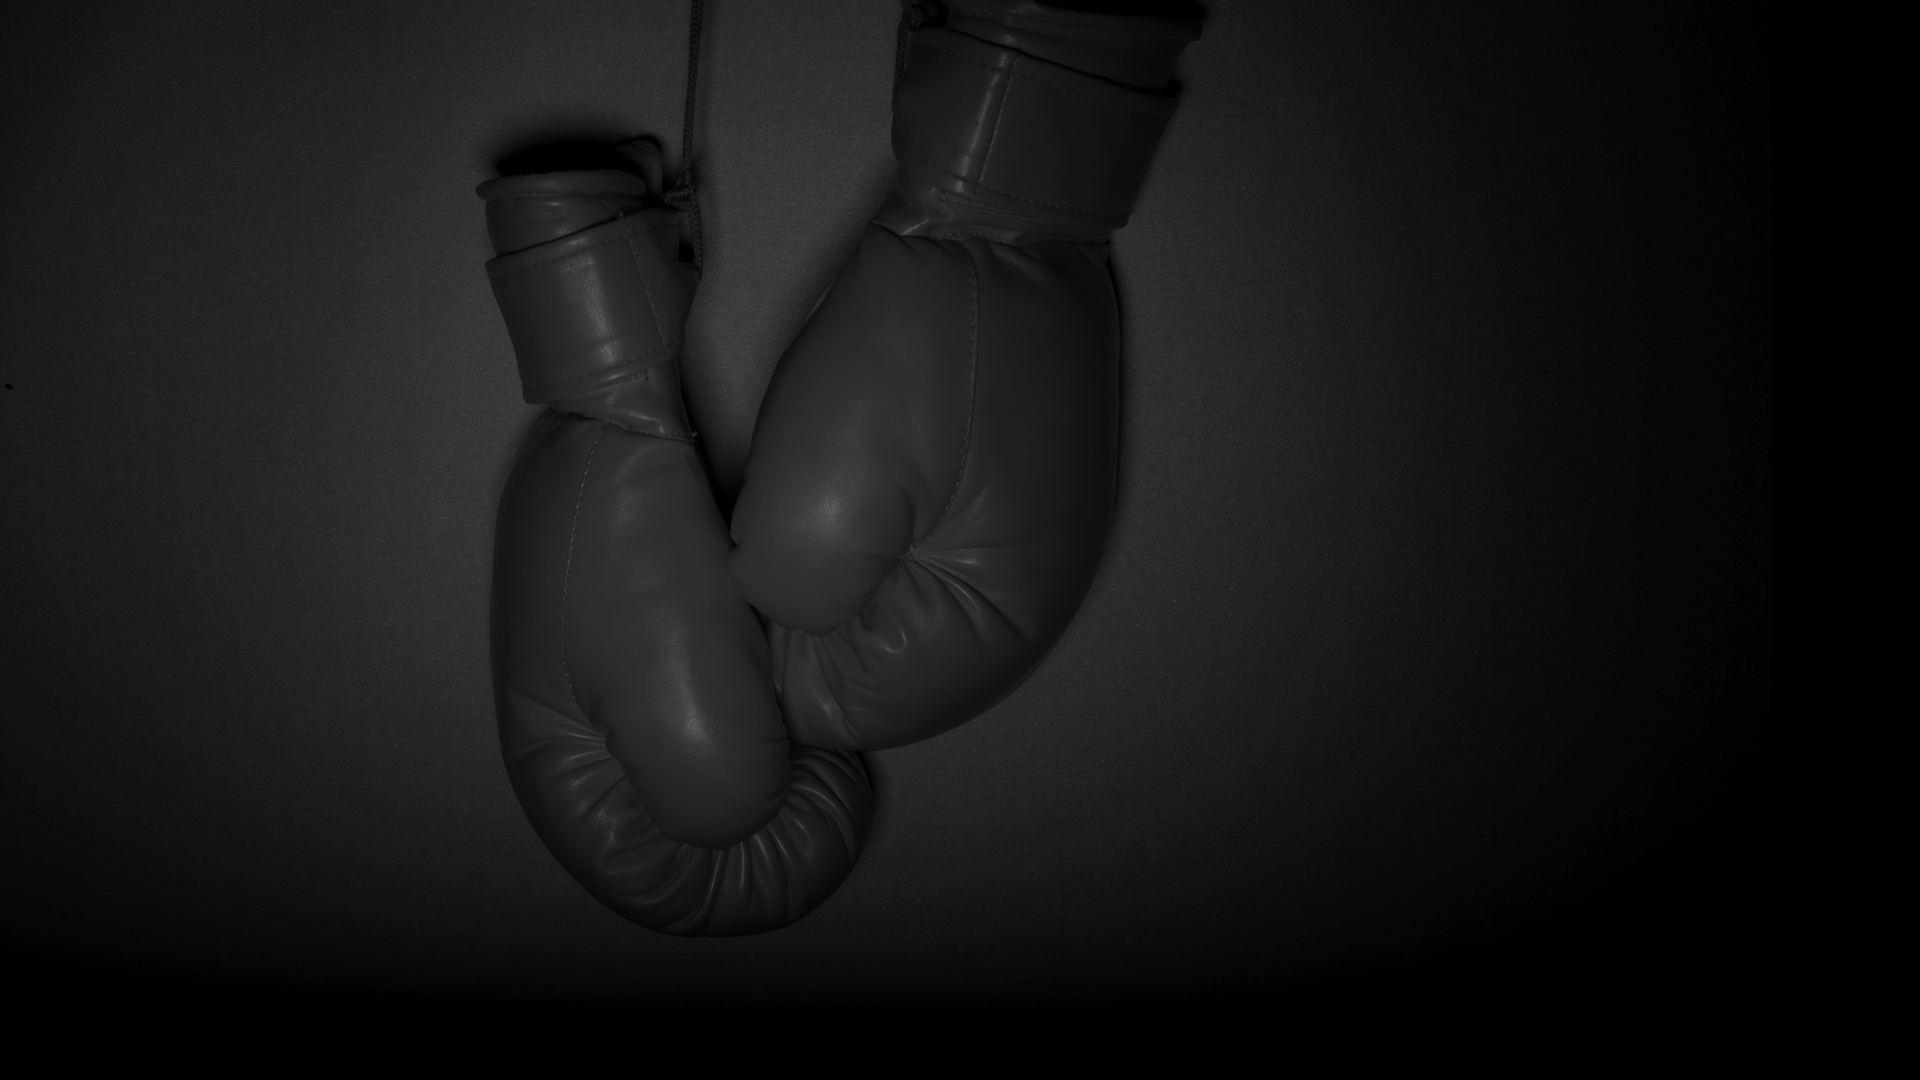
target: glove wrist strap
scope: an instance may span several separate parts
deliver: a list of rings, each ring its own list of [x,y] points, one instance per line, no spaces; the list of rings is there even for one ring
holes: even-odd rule
[[[1092,241],[1104,240],[1126,223],[1152,157],[1176,104],[1172,98],[1117,85],[1012,49],[939,28],[925,28],[916,33],[895,103],[893,146],[902,171],[901,190],[923,192],[922,198],[894,200],[879,219],[894,231],[918,233],[973,224]]]
[[[677,356],[696,278],[692,268],[668,259],[679,243],[678,212],[670,209],[650,209],[489,261],[486,269],[514,347],[526,402],[547,403],[613,385]]]

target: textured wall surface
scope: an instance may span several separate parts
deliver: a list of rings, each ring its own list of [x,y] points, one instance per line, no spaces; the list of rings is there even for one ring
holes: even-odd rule
[[[1673,964],[1711,963],[1762,903],[1738,884],[1758,858],[1770,746],[1770,31],[1763,13],[1681,5],[1406,5],[1220,0],[1182,66],[1184,100],[1115,259],[1125,315],[1123,504],[1107,559],[1081,616],[1043,668],[1003,706],[946,737],[872,757],[882,799],[874,842],[842,892],[797,927],[758,939],[677,941],[625,925],[568,880],[518,812],[494,740],[485,632],[492,515],[512,452],[531,419],[481,267],[487,248],[475,186],[504,153],[542,139],[657,133],[676,152],[686,19],[681,3],[59,6],[0,34],[0,226],[0,782],[5,946],[26,957],[291,986],[676,998],[1009,997],[1236,993],[1532,955],[1578,967],[1624,941],[1654,941]],[[716,476],[736,484],[769,372],[891,178],[887,133],[893,4],[714,2],[699,121],[711,271],[693,313],[686,379]]]

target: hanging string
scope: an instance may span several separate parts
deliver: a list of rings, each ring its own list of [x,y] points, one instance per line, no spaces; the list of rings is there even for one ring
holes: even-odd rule
[[[946,12],[944,4],[938,0],[901,0],[902,12],[896,35],[896,50],[892,86],[892,96],[897,97],[900,83],[907,61],[913,34],[929,22],[943,20]]]
[[[703,0],[690,0],[689,39],[681,152],[681,173],[675,186],[663,195],[664,202],[685,214],[696,268],[704,271],[704,239],[694,171],[693,136],[696,108],[696,95],[703,20]]]
[[[696,268],[704,271],[704,237],[694,169],[693,141],[699,61],[702,37],[704,0],[690,0],[689,39],[681,150],[681,173],[675,186],[664,194],[664,201],[686,215]],[[892,92],[896,97],[907,60],[913,34],[929,22],[941,20],[946,12],[942,0],[901,0],[902,12],[897,32]]]

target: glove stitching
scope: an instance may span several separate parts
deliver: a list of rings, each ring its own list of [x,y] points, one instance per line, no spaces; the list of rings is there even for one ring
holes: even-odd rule
[[[655,438],[660,438],[691,443],[697,443],[697,433],[674,430],[661,425],[658,430],[643,430],[622,421],[596,417],[632,434]]]
[[[490,274],[491,277],[502,278],[534,269],[612,244],[630,240],[633,232],[644,231],[646,221],[638,215],[630,215],[626,218],[642,228],[632,228],[600,241],[551,256],[541,261],[499,270]]]
[[[927,166],[942,174],[1017,201],[1075,213],[1104,217],[1121,215],[1127,211],[1093,209],[1058,204],[1016,195],[980,181],[968,179],[962,175],[954,173],[924,156],[909,146],[903,146],[908,154]],[[989,210],[993,207],[982,207]]]
[[[970,455],[972,423],[975,407],[978,348],[978,268],[971,248],[961,242],[960,247],[967,254],[970,292],[970,342],[968,406],[966,423],[963,432],[961,461],[953,488],[935,523],[920,540],[915,542],[907,553],[903,554],[903,559],[915,553],[923,542],[931,538],[950,512],[964,480]]]
[[[1033,239],[1010,241],[1000,239],[992,232],[955,232],[938,238],[947,239],[979,239],[1016,246],[1024,246],[1036,242],[1060,240],[1076,243],[1105,243],[1110,241],[1081,239],[1055,231],[1060,227],[1098,229],[1099,227],[1063,221],[1056,216],[1042,216],[996,206],[949,191],[936,189],[936,194],[944,205],[961,209],[985,212],[999,217],[1016,219],[1052,229],[1034,229],[1048,234]],[[938,228],[957,230],[972,228],[985,230],[998,228],[988,223],[970,226],[943,225]]]
[[[993,72],[1007,71],[1012,78],[1033,83],[1063,95],[1075,98],[1100,107],[1131,113],[1138,116],[1152,118],[1159,116],[1159,110],[1142,110],[1121,102],[1102,100],[1054,83],[1021,70],[1023,57],[1016,56],[1015,64],[1006,66],[991,64],[938,45],[930,41],[916,41],[915,48],[927,48]],[[1149,94],[1140,96],[1153,100]]]
[[[662,425],[658,431],[651,431],[643,430],[619,421],[607,421],[631,433],[649,437],[662,438],[690,443],[697,443],[697,433],[680,431],[669,429]]]
[[[999,86],[994,112],[993,124],[988,133],[986,143],[980,154],[977,178],[973,178],[973,183],[980,183],[989,170],[993,149],[997,141],[997,134],[1006,113],[1006,100],[1011,88],[1010,83]]]
[[[636,354],[628,360],[608,368],[592,369],[577,375],[568,376],[544,383],[523,383],[523,388],[530,391],[538,391],[567,384],[598,375],[618,367],[626,366],[632,363],[663,352],[670,352],[676,347],[671,343],[666,343],[646,352]]]
[[[950,595],[966,609],[978,609],[998,619],[1017,634],[1026,637],[1032,637],[1028,630],[983,589],[969,581],[957,571],[922,553],[915,558],[915,564],[947,590]],[[969,613],[968,620],[978,629],[982,620]]]
[[[1004,233],[1013,230],[989,231],[977,231],[973,228],[955,226],[944,227],[936,234],[929,234],[933,239],[961,241],[978,240],[999,244],[1019,250],[1047,243],[1091,244],[1106,243],[1102,241],[1076,239],[1069,236],[1051,235],[1029,236],[1009,240],[1004,238]]]
[[[578,698],[568,660],[566,642],[566,620],[570,583],[570,573],[577,535],[578,523],[588,477],[598,444],[609,423],[603,420],[597,429],[584,465],[570,529],[568,548],[563,574],[559,641],[562,665],[570,696],[584,715],[585,711]]]
[[[642,266],[638,249],[634,246],[633,234],[629,233],[625,237],[637,276],[648,304],[650,317],[653,321],[656,338],[662,342],[662,349],[666,348],[667,335],[663,331],[646,279],[646,275]]]

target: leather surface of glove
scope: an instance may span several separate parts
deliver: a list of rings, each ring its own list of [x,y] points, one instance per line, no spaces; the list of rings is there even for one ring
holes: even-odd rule
[[[680,934],[745,934],[784,925],[812,910],[850,873],[871,816],[871,788],[857,755],[792,745],[773,693],[765,634],[726,566],[729,541],[688,428],[675,358],[696,275],[674,258],[679,242],[675,211],[647,207],[647,186],[622,174],[559,173],[505,178],[482,186],[498,257],[488,267],[516,349],[528,398],[550,404],[518,459],[501,500],[495,546],[493,657],[502,748],[514,789],[537,832],[569,872],[609,908],[647,927]]]
[[[678,258],[681,219],[660,204],[657,150],[632,144],[637,167],[508,176],[481,186],[497,256],[487,270],[514,345],[526,400],[550,407],[520,455],[502,498],[496,541],[493,648],[502,745],[516,793],[538,833],[572,875],[607,906],[641,925],[679,934],[744,934],[784,926],[819,904],[852,870],[872,813],[872,792],[857,751],[913,743],[967,721],[1013,690],[1064,632],[1094,576],[1113,512],[1118,431],[1118,317],[1106,241],[1126,219],[1171,109],[1164,78],[1198,24],[1069,12],[1021,0],[953,4],[956,29],[928,26],[916,35],[895,103],[896,190],[777,368],[764,401],[730,530],[718,512],[681,402],[677,356],[697,274]]]
[[[902,169],[894,196],[781,361],[764,399],[732,525],[732,564],[750,602],[769,618],[774,671],[790,732],[807,744],[876,750],[926,739],[976,716],[1013,690],[1064,632],[1095,574],[1113,510],[1118,432],[1118,312],[1108,262],[1110,232],[1124,223],[1173,104],[1170,99],[945,28],[918,32],[896,101],[893,141]],[[1097,51],[1119,25],[1157,41],[1169,58],[1198,32],[1191,24],[1062,13],[1053,34]],[[1051,11],[1030,3],[976,6],[1034,21]]]

